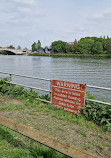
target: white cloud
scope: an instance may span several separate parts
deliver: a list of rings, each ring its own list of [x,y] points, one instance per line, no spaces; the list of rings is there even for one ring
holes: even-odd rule
[[[108,21],[106,20],[111,20],[111,9],[106,9],[108,10],[105,10],[99,13],[96,13],[92,15],[92,19],[97,20],[104,20]]]
[[[75,28],[74,31],[80,32],[84,32],[88,29],[82,26],[79,26]]]
[[[55,40],[74,41],[75,38],[78,39],[82,37],[89,36],[110,35],[111,33],[111,8],[107,9],[105,9],[111,6],[111,2],[106,2],[111,0],[101,0],[104,1],[103,5],[98,2],[94,0],[93,3],[96,5],[91,5],[91,3],[86,3],[84,0],[84,5],[81,5],[81,0],[79,0],[75,2],[73,2],[74,0],[67,1],[61,0],[51,1],[53,0],[0,0],[1,1],[0,10],[0,31],[1,39],[0,43],[7,43],[6,38],[8,42],[14,41],[16,45],[16,40],[20,41],[25,47],[25,41],[27,44],[26,46],[30,45],[33,41],[40,39],[42,43],[48,43],[44,45],[48,45],[51,42]],[[99,5],[96,4],[98,3]]]
[[[2,4],[0,7],[0,24],[3,23],[5,24],[3,25],[10,25],[14,27],[16,26],[16,28],[18,27],[22,27],[29,26],[29,28],[32,24],[34,25],[38,23],[38,19],[40,20],[42,18],[46,16],[46,15],[42,9],[38,4],[38,0],[9,0],[8,3],[8,5],[4,0],[4,7]]]
[[[20,13],[23,14],[25,16],[26,15],[30,16],[30,17],[35,19],[35,18],[39,17],[43,17],[47,15],[43,12],[43,11],[38,8],[37,7],[34,11],[33,8],[25,7],[19,7],[18,9],[19,15]],[[29,18],[29,20],[30,20],[30,19]]]
[[[19,11],[25,14],[30,14],[32,10],[31,9],[31,8],[24,7],[20,7],[19,9],[18,7],[18,11]]]
[[[95,19],[102,19],[103,18],[103,14],[97,13],[98,14],[94,14],[93,17]]]
[[[10,0],[11,2],[20,4],[29,5],[37,5],[38,4],[37,0],[36,1],[34,0]]]

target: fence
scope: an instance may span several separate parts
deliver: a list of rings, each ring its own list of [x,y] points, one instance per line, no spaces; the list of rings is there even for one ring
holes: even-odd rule
[[[50,94],[50,98],[51,98],[51,94],[52,90],[51,91],[52,84],[52,80],[48,79],[35,77],[31,76],[23,75],[10,73],[4,72],[0,72],[2,74],[8,75],[9,79],[10,77],[10,82],[6,82],[10,84],[11,87],[12,83],[14,85],[16,85],[28,88],[38,90],[36,91],[41,91],[48,92]],[[21,77],[34,79],[38,80],[42,80],[45,81],[50,82],[50,90],[46,89],[39,88],[26,85],[22,84],[20,84],[12,82],[12,76],[17,76]],[[43,100],[45,99],[36,98],[36,99],[44,102],[51,103],[51,101]]]
[[[11,87],[12,84],[28,88],[34,89],[40,91],[48,92],[50,95],[50,101],[45,100],[40,98],[36,98],[36,99],[44,102],[51,103],[51,99],[52,89],[52,80],[50,79],[41,78],[30,76],[17,74],[4,72],[0,72],[1,74],[5,74],[9,76],[10,80],[10,82],[6,82],[10,84]],[[34,79],[38,80],[42,80],[45,81],[50,82],[50,90],[48,89],[44,89],[30,86],[22,84],[20,84],[12,82],[12,76],[17,76],[21,77]],[[85,101],[88,101],[102,104],[107,105],[111,105],[111,103],[101,101],[92,99],[87,99],[89,98],[85,97]],[[111,88],[100,87],[96,86],[86,85],[86,87],[98,89],[102,90],[111,91]]]
[[[101,101],[92,99],[85,98],[85,101],[88,101],[102,104],[107,105],[111,105],[111,103]],[[86,87],[98,89],[107,91],[111,91],[111,88],[101,87],[96,86],[86,85]]]

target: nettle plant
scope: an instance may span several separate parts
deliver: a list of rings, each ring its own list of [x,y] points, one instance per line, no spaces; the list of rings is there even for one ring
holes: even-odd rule
[[[111,130],[111,106],[109,105],[105,105],[97,103],[87,102],[86,101],[83,111],[84,116],[89,120],[90,120],[94,121],[97,125],[102,126],[104,130]],[[88,97],[89,99],[93,99],[96,97],[92,96],[88,91]]]

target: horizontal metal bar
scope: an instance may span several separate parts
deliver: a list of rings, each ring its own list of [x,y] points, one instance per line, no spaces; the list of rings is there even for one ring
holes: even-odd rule
[[[16,74],[12,74],[12,75],[17,76],[29,78],[36,79],[40,80],[51,81],[50,79],[40,78],[31,76],[23,75]]]
[[[0,72],[0,73],[4,74],[8,74],[10,73],[4,72]]]
[[[16,83],[11,82],[11,85],[12,84],[25,87],[28,88],[34,89],[47,92],[51,92],[51,90],[49,90],[38,88],[25,85]],[[7,82],[5,83],[10,83],[10,82],[5,81]]]
[[[45,99],[36,98],[34,99],[39,100],[43,102],[50,103],[51,105],[51,101],[43,100]]]
[[[1,73],[5,74],[9,74],[10,76],[10,74],[14,76],[18,76],[23,77],[35,79],[48,81],[51,81],[51,79],[48,79],[36,77],[24,75],[17,74],[4,72],[0,72]]]
[[[111,88],[100,87],[96,86],[86,85],[86,87],[98,89],[104,90],[111,91]]]
[[[24,75],[17,74],[4,72],[0,72],[0,73],[5,74],[9,74],[7,75],[13,74],[11,75],[17,76],[29,78],[36,79],[40,80],[51,81],[51,79],[48,79],[36,77]],[[86,87],[98,89],[104,90],[111,91],[111,88],[99,87],[98,86],[86,85]]]
[[[96,100],[91,99],[87,99],[86,97],[85,101],[95,102],[98,103],[107,105],[111,105],[111,103],[104,102]]]

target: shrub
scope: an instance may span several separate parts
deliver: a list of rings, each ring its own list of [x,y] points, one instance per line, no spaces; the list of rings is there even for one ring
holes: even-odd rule
[[[85,106],[84,107],[83,113],[86,118],[86,119],[94,121],[97,125],[102,126],[103,126],[103,129],[106,130],[111,130],[111,106],[101,104],[92,102],[86,102]],[[94,99],[94,96],[93,96],[89,94],[88,93],[88,97],[91,99]]]

